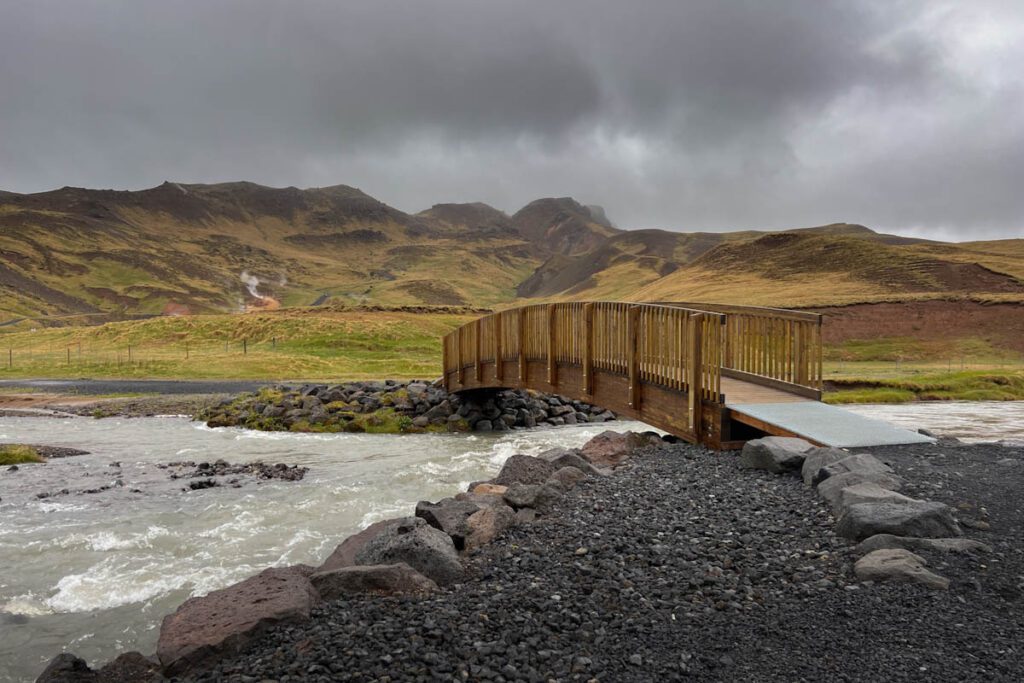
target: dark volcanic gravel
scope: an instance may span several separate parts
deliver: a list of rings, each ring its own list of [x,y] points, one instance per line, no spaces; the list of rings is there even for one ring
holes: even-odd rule
[[[1024,473],[1021,450],[986,445],[966,448],[925,446],[873,450],[916,484],[910,492],[959,506],[962,519],[987,520],[992,530],[966,529],[968,535],[994,545],[996,552],[986,556],[926,556],[933,568],[953,580],[949,592],[933,592],[913,584],[860,584],[852,577],[850,547],[831,532],[833,520],[823,503],[796,477],[739,470],[738,458],[678,444],[648,451],[610,478],[585,480],[564,498],[554,515],[529,526],[516,528],[468,559],[470,580],[427,599],[349,598],[317,607],[311,624],[275,627],[235,658],[199,680],[264,681],[658,681],[662,680],[813,681],[1018,681],[1024,678],[1024,604],[1020,600],[1024,571],[1024,518],[1020,504]]]

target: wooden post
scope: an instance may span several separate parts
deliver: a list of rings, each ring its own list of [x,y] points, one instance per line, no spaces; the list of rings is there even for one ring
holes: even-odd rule
[[[474,371],[475,379],[478,384],[482,382],[482,366],[481,362],[482,328],[481,319],[477,318],[474,325],[475,329],[474,362]]]
[[[67,365],[70,366],[70,355],[71,357],[70,350],[70,346],[68,346],[66,350],[67,352]]]
[[[556,352],[557,348],[556,329],[556,304],[549,304],[547,309],[548,329],[547,359],[548,383],[552,386],[557,386],[557,363]]]
[[[464,385],[463,338],[462,340],[464,326],[456,330],[456,352],[457,374],[458,382],[460,386]]]
[[[627,313],[627,364],[629,383],[628,405],[635,410],[639,410],[641,401],[641,385],[639,373],[639,322],[640,306],[631,306]]]
[[[583,363],[583,390],[585,395],[590,396],[593,394],[593,303],[586,303],[583,307],[583,349],[582,353]]]
[[[442,383],[446,392],[450,392],[449,367],[449,338],[453,335],[449,333],[448,337],[443,338],[442,343]]]
[[[688,425],[691,432],[700,440],[702,393],[702,346],[701,342],[702,328],[701,324],[703,316],[699,312],[689,316],[689,333],[688,337],[689,347],[687,351],[688,388]]]
[[[494,370],[495,378],[500,383],[503,378],[503,359],[502,336],[502,312],[497,312],[494,317],[495,353],[495,366]]]
[[[519,371],[519,379],[521,383],[525,383],[527,379],[527,362],[525,344],[526,337],[525,333],[526,321],[525,309],[521,307],[518,311],[518,341],[519,347],[518,351]]]
[[[186,359],[189,359],[190,354],[189,351],[189,343],[185,341],[185,345]]]
[[[243,338],[243,355],[247,355],[247,339]]]
[[[8,368],[11,369],[13,368],[13,351],[10,347],[9,350]]]

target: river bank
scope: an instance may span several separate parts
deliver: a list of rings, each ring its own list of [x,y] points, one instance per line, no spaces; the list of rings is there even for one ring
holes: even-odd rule
[[[858,581],[850,569],[856,557],[852,544],[836,535],[831,511],[799,478],[740,469],[739,459],[691,446],[668,444],[648,449],[611,477],[585,478],[539,522],[514,528],[467,559],[467,579],[428,598],[345,597],[314,608],[309,623],[274,626],[242,652],[194,680],[291,680],[410,681],[423,679],[613,681],[685,680],[1013,681],[1024,671],[1024,613],[1019,609],[1024,571],[1024,515],[1016,501],[1024,476],[1022,449],[983,445],[934,445],[872,449],[908,481],[906,493],[943,501],[969,520],[984,510],[989,529],[966,528],[967,535],[992,547],[984,556],[920,550],[930,568],[952,580],[948,591],[932,591],[920,585]]]

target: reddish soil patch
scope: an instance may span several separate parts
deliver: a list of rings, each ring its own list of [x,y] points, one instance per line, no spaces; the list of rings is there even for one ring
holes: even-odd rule
[[[1024,303],[1001,303],[985,304],[969,301],[930,300],[899,303],[879,303],[817,308],[812,309],[825,315],[822,338],[826,344],[834,344],[853,339],[872,339],[898,337],[933,339],[974,337],[990,340],[1000,346],[1024,352]]]

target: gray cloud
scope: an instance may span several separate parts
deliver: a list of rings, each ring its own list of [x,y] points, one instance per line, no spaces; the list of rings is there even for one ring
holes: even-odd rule
[[[1016,236],[1024,234],[1024,71],[1024,8],[1008,1],[910,2],[653,0],[637,3],[590,0],[504,3],[462,0],[344,2],[248,0],[189,2],[34,1],[5,3],[0,24],[0,188],[27,192],[68,185],[141,188],[169,179],[194,182],[246,179],[273,185],[353,184],[398,207],[412,212],[439,201],[486,201],[509,211],[538,196],[569,195],[601,205],[623,226],[697,230],[796,226],[850,220],[881,229],[960,238]]]

